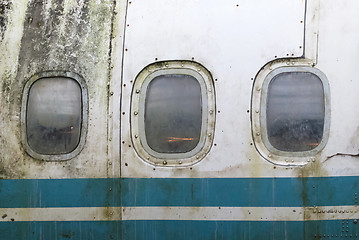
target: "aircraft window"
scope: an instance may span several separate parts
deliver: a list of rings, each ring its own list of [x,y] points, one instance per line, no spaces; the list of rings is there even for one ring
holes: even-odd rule
[[[321,143],[323,136],[325,116],[325,103],[323,83],[318,76],[310,72],[294,72],[283,72],[276,75],[271,79],[268,86],[266,116],[267,134],[269,142],[274,148],[282,151],[293,152],[308,151],[314,149]]]
[[[175,166],[192,164],[201,160],[206,155],[210,148],[213,140],[215,115],[215,110],[213,80],[208,70],[198,63],[183,61],[169,61],[167,62],[159,62],[150,65],[143,69],[136,78],[132,97],[131,134],[135,149],[141,158],[148,162],[158,165]]]
[[[83,135],[85,134],[83,128],[87,124],[83,124],[85,115],[83,110],[87,108],[82,98],[87,96],[86,91],[84,94],[84,89],[80,82],[73,78],[62,76],[48,76],[30,80],[27,84],[25,88],[27,99],[24,99],[23,106],[25,108],[22,119],[25,130],[23,140],[27,150],[30,155],[36,158],[47,160],[63,160],[71,158],[79,152],[78,148],[82,148],[84,141]]]
[[[199,83],[195,78],[189,75],[177,74],[168,74],[158,76],[151,81],[148,86],[145,107],[145,130],[147,143],[152,150],[161,153],[182,153],[189,152],[197,146],[200,138],[202,118],[201,89]]]
[[[77,82],[71,79],[61,78],[44,78],[34,82],[30,89],[28,101],[28,108],[26,120],[27,126],[27,136],[30,147],[35,151],[42,154],[61,154],[68,153],[74,150],[79,143],[81,123],[81,89]]]

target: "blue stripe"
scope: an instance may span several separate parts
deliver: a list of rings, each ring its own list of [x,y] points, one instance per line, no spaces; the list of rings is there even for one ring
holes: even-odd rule
[[[301,240],[324,239],[357,239],[359,232],[358,225],[352,220],[332,220],[330,221],[288,222],[256,222],[240,221],[236,222],[230,221],[129,221],[117,222],[113,221],[105,222],[99,222],[95,221],[91,222],[0,222],[0,239],[23,240],[55,239],[60,240],[108,240],[112,239],[135,240],[213,240],[268,240]]]
[[[0,180],[0,208],[56,207],[102,207],[111,206],[116,207],[121,206],[217,206],[240,207],[252,206],[265,207],[323,206],[328,205],[358,205],[357,193],[359,195],[359,177],[327,177],[325,178],[204,178],[200,179],[186,178],[137,178],[85,179],[7,180]]]

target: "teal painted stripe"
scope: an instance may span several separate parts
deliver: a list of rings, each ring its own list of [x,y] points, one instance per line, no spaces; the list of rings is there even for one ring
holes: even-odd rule
[[[121,197],[123,206],[217,206],[240,207],[284,207],[307,206],[356,205],[357,201],[355,193],[359,193],[359,177],[329,177],[327,178],[247,178],[223,179],[217,178],[187,179],[128,179],[130,178],[123,179],[121,187],[122,191]]]
[[[286,222],[268,222],[228,221],[129,221],[117,222],[113,221],[105,222],[99,222],[95,221],[91,222],[0,222],[0,239],[25,240],[54,239],[61,240],[109,240],[113,239],[132,240],[216,240],[286,240],[340,239],[354,239],[358,238],[359,230],[358,225],[352,220],[332,220],[330,221]]]
[[[116,206],[120,206],[120,179],[25,179],[23,180],[0,180],[0,208],[20,208],[73,207],[93,207]]]
[[[326,178],[197,178],[153,178],[69,179],[23,180],[0,180],[0,208],[56,207],[98,207],[111,206],[116,207],[121,206],[217,206],[240,207],[280,207],[313,206],[358,205],[359,177],[328,177]]]

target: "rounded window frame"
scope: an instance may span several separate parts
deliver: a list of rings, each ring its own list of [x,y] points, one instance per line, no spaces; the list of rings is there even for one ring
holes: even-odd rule
[[[81,152],[85,145],[88,125],[88,93],[87,86],[85,80],[81,76],[77,74],[72,72],[62,71],[48,71],[44,72],[41,72],[34,75],[26,82],[23,91],[22,99],[21,116],[21,139],[23,147],[27,153],[27,154],[36,159],[47,161],[64,161],[69,160],[77,156]],[[26,123],[27,111],[27,107],[29,95],[29,92],[32,86],[37,80],[49,78],[61,78],[68,78],[74,80],[79,84],[81,91],[82,108],[81,111],[82,117],[80,135],[79,143],[74,150],[68,153],[62,154],[42,154],[38,153],[32,149],[28,143],[27,138]]]
[[[308,162],[313,161],[315,156],[323,150],[327,143],[329,138],[330,124],[330,91],[328,79],[323,72],[313,66],[309,63],[287,59],[289,60],[286,62],[273,62],[266,66],[259,72],[253,85],[252,98],[252,109],[251,113],[252,119],[252,135],[254,142],[256,148],[265,159],[273,163],[281,165],[303,165]],[[318,77],[322,83],[324,94],[324,118],[323,135],[321,141],[318,146],[310,150],[293,152],[279,150],[272,146],[268,138],[267,133],[266,113],[268,89],[269,83],[279,74],[288,72],[304,72],[311,73]]]
[[[132,91],[131,104],[131,115],[130,119],[131,125],[131,137],[135,150],[142,160],[153,165],[160,166],[186,166],[194,164],[202,160],[208,154],[213,142],[215,118],[215,96],[213,80],[209,71],[199,63],[187,61],[164,61],[150,64],[141,71],[136,77]],[[159,76],[169,74],[183,74],[192,76],[197,80],[201,88],[202,110],[202,119],[200,139],[195,148],[188,152],[180,153],[162,153],[154,151],[147,143],[145,132],[144,114],[145,112],[145,104],[148,86],[152,80]]]

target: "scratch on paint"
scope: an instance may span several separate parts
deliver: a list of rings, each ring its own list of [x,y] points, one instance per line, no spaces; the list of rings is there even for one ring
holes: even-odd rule
[[[336,153],[336,154],[329,156],[323,161],[323,163],[332,158],[338,156],[342,156],[355,157],[359,157],[359,152],[358,154],[354,154],[340,153]]]

